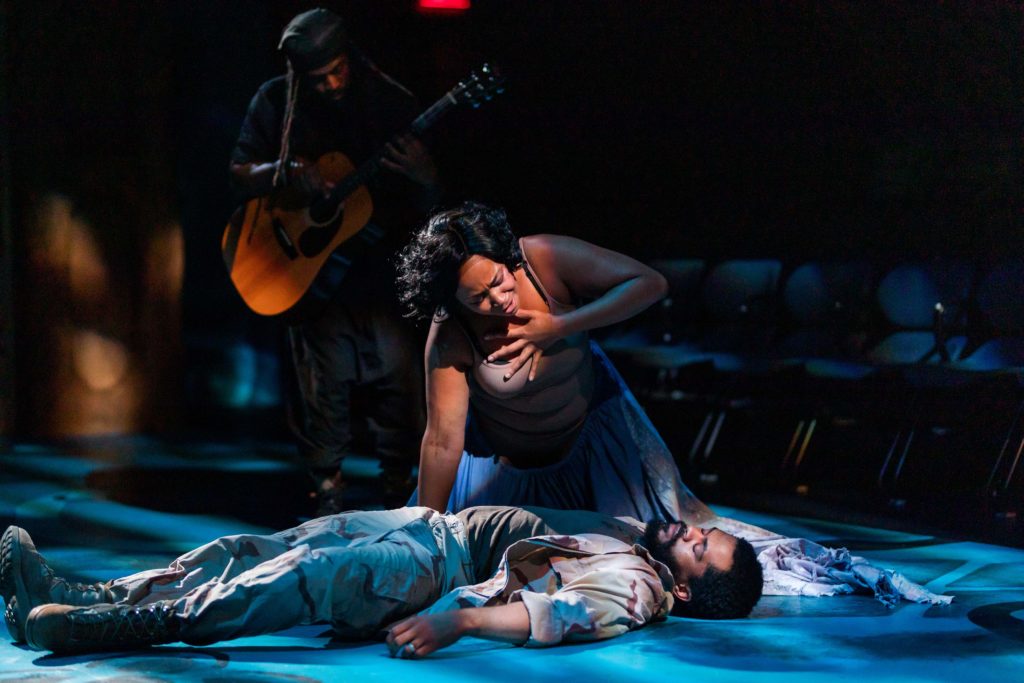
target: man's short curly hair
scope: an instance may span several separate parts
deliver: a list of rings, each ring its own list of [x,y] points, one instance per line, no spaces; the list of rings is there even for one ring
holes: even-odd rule
[[[431,216],[424,227],[414,234],[412,240],[399,254],[397,266],[397,285],[399,299],[406,310],[406,316],[417,319],[431,319],[439,309],[450,307],[457,288],[459,267],[472,255],[479,254],[515,270],[522,263],[522,255],[516,238],[509,227],[506,212],[479,202],[469,201],[451,209],[441,211]]]
[[[689,579],[691,599],[685,602],[677,601],[672,611],[674,616],[708,619],[726,619],[747,617],[760,597],[763,587],[763,571],[753,548],[748,541],[738,538],[734,552],[732,566],[729,571],[722,571],[709,565],[703,575]]]

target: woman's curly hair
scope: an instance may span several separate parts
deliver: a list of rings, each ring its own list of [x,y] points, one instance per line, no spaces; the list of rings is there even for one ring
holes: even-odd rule
[[[479,202],[469,201],[454,208],[438,212],[430,217],[424,227],[414,234],[412,240],[399,254],[397,266],[397,285],[399,299],[406,310],[406,316],[416,319],[429,319],[451,306],[457,288],[459,267],[471,256],[477,254],[504,264],[512,271],[522,264],[522,255],[516,238],[510,229],[505,211]]]

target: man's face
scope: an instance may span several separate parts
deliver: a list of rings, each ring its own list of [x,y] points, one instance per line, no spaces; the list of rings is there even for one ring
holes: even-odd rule
[[[347,53],[343,53],[322,67],[307,72],[305,78],[312,88],[323,97],[333,102],[338,102],[342,100],[347,91],[351,81],[349,58]]]
[[[712,566],[723,573],[731,570],[737,538],[716,528],[706,529],[688,526],[681,522],[650,522],[647,527],[644,542],[654,558],[664,563],[670,568],[677,583],[688,583],[691,579],[702,576],[707,569]]]

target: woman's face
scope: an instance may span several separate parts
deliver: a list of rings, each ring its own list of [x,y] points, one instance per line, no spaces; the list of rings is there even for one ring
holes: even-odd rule
[[[460,266],[458,284],[455,295],[456,299],[470,311],[481,315],[511,317],[518,312],[520,303],[517,291],[517,284],[514,274],[505,264],[494,261],[484,256],[476,254],[471,256]]]

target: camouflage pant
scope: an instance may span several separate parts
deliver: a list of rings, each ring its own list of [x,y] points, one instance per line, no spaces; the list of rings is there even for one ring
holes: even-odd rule
[[[472,567],[461,520],[452,515],[442,515],[428,508],[406,508],[389,511],[350,512],[312,520],[300,526],[271,535],[225,536],[183,555],[165,569],[150,570],[112,581],[110,585],[119,601],[139,606],[168,600],[185,623],[181,633],[183,642],[199,644],[272,632],[302,624],[327,621],[344,637],[369,637],[388,623],[421,610],[455,587],[471,583]]]

